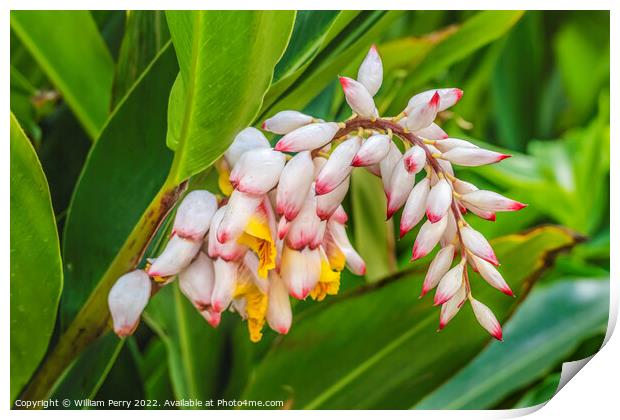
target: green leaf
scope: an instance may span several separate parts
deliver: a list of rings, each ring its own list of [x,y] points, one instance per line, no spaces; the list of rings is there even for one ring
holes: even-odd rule
[[[215,330],[209,325],[186,297],[179,291],[178,282],[163,288],[149,303],[147,310],[147,321],[164,343],[166,347],[171,381],[176,399],[204,399],[214,398],[216,394],[222,361],[224,335],[222,329]]]
[[[58,236],[47,182],[35,152],[13,114],[10,114],[10,211],[12,216],[10,222],[10,381],[11,402],[15,399],[38,365],[46,351],[55,323],[57,308],[63,284],[63,277]]]
[[[55,386],[52,394],[52,398],[59,399],[93,399],[104,383],[117,358],[123,347],[123,341],[119,340],[111,331],[89,345],[75,360],[71,366],[63,376],[61,381]]]
[[[432,299],[417,299],[425,268],[415,267],[365,288],[354,290],[305,312],[297,318],[290,333],[275,344],[254,373],[242,398],[287,400],[295,408],[336,408],[340,409],[365,408],[407,408],[445,381],[479,352],[489,340],[488,334],[476,323],[469,305],[465,306],[458,315],[440,334],[435,331],[440,311],[432,307]],[[497,254],[503,265],[502,273],[518,296],[523,296],[560,249],[572,246],[574,240],[570,233],[558,227],[542,227],[520,235],[509,235],[493,242]],[[474,296],[489,305],[501,321],[505,320],[520,301],[509,298],[476,279],[473,289]]]
[[[265,118],[285,109],[302,109],[342,72],[347,65],[354,61],[361,62],[371,44],[379,39],[382,30],[394,21],[400,12],[396,11],[387,12],[383,11],[368,11],[359,13],[344,29],[334,25],[333,32],[340,28],[341,35],[325,48],[309,65],[302,67],[303,73],[282,93],[278,92],[277,98],[272,101],[266,101],[261,112],[261,119]],[[350,19],[350,15],[343,15],[340,19]],[[271,89],[276,89],[276,84]],[[268,96],[274,95],[273,91]]]
[[[517,150],[524,150],[526,142],[534,136],[537,119],[531,117],[539,114],[540,102],[540,93],[544,77],[543,59],[545,54],[544,46],[539,40],[543,39],[544,24],[541,11],[532,11],[526,13],[509,34],[496,64],[492,78],[494,105],[494,111],[498,133],[499,144]],[[517,68],[521,69],[517,72],[513,70]],[[527,61],[527,65],[522,64]]]
[[[103,130],[84,167],[72,200],[65,227],[63,248],[67,287],[63,296],[62,319],[65,325],[72,320],[101,279],[150,202],[164,182],[172,157],[165,144],[167,96],[177,71],[172,47],[169,43],[134,87],[121,102]]]
[[[397,99],[393,101],[394,106],[389,111],[399,112],[408,100],[412,96],[430,80],[446,72],[449,67],[468,57],[475,51],[496,40],[506,33],[523,15],[523,11],[483,11],[477,13],[466,21],[455,31],[432,49],[417,66],[411,69],[405,80]]]
[[[305,63],[310,61],[318,52],[331,27],[338,18],[344,12],[325,10],[318,11],[308,10],[301,10],[297,12],[292,34],[285,53],[276,65],[273,77],[274,83],[289,75],[299,68]]]
[[[48,398],[51,390],[62,374],[79,353],[108,329],[109,312],[107,306],[107,295],[114,282],[124,273],[136,267],[157,226],[177,200],[181,188],[165,182],[171,159],[169,150],[165,147],[166,109],[168,94],[178,69],[171,43],[168,43],[151,64],[115,110],[90,154],[74,195],[65,229],[64,250],[67,278],[71,282],[63,298],[62,313],[66,329],[25,392],[24,398],[35,400]]]
[[[263,101],[263,97],[271,82],[275,65],[282,55],[288,42],[293,25],[295,12],[283,11],[173,11],[166,14],[180,69],[180,74],[170,95],[167,143],[176,153],[170,176],[178,183],[205,169],[223,153],[239,131],[253,122]]]
[[[370,282],[376,281],[395,271],[396,267],[394,249],[393,221],[385,221],[385,210],[387,205],[381,180],[367,171],[354,171],[351,180],[351,202],[354,231],[355,247],[363,258],[367,266],[366,280]]]
[[[527,392],[514,406],[513,408],[519,408],[532,407],[547,402],[554,396],[557,391],[561,377],[560,373],[555,373],[548,376],[545,380],[535,387]]]
[[[566,360],[582,341],[598,332],[604,331],[607,325],[609,300],[609,280],[569,280],[555,283],[551,286],[537,290],[521,305],[504,329],[505,341],[492,343],[463,369],[450,380],[421,401],[414,407],[420,409],[485,409],[491,407],[513,392],[538,379],[548,372],[557,364]]]
[[[114,69],[112,59],[106,46],[98,31],[95,23],[88,11],[11,11],[11,27],[50,79],[59,90],[92,139],[96,138],[107,117]]]
[[[125,29],[117,61],[112,95],[113,105],[122,98],[165,44],[170,38],[164,12],[149,10],[126,11]]]
[[[271,106],[297,79],[301,77],[310,64],[328,49],[332,40],[337,36],[341,36],[354,18],[361,13],[357,11],[342,11],[338,12],[326,11],[298,11],[291,39],[285,53],[276,66],[273,82],[265,96],[263,110]]]

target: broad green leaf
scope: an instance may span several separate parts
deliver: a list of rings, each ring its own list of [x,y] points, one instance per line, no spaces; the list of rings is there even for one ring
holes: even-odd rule
[[[169,43],[115,110],[90,154],[75,191],[68,214],[65,228],[63,245],[67,287],[63,296],[62,311],[62,320],[65,326],[70,322],[99,282],[139,219],[143,212],[164,182],[171,160],[171,153],[165,146],[167,98],[177,70],[172,47]]]
[[[114,69],[112,59],[106,46],[98,31],[94,21],[88,11],[11,11],[11,27],[53,83],[57,87],[92,139],[96,138],[107,117]]]
[[[172,157],[165,145],[165,118],[168,93],[178,70],[171,42],[159,54],[115,110],[90,154],[75,192],[65,228],[64,249],[67,278],[71,285],[63,299],[62,312],[65,330],[24,394],[26,398],[35,400],[48,398],[54,385],[71,362],[90,344],[108,330],[109,313],[107,307],[107,293],[120,275],[136,267],[156,227],[178,198],[179,188],[164,182]]]
[[[164,12],[149,10],[126,11],[125,29],[116,66],[115,76],[113,85],[112,100],[114,105],[123,96],[170,38]]]
[[[522,11],[483,11],[477,13],[466,21],[451,35],[447,37],[428,53],[422,61],[408,74],[398,97],[394,102],[393,112],[397,113],[406,104],[408,99],[433,78],[446,72],[449,67],[471,55],[475,51],[501,37],[519,20],[523,13]]]
[[[276,82],[289,75],[317,54],[322,43],[331,27],[342,12],[331,10],[322,10],[318,11],[308,10],[302,10],[297,12],[293,29],[289,43],[282,57],[275,67],[273,79]]]
[[[508,35],[495,67],[492,78],[494,105],[493,113],[495,117],[498,133],[497,137],[501,145],[517,150],[524,150],[526,142],[535,136],[535,130],[537,119],[532,117],[538,115],[540,107],[540,93],[544,76],[543,59],[545,55],[544,45],[539,40],[543,39],[544,23],[542,19],[542,13],[538,11],[527,12]],[[513,70],[519,68],[518,73]],[[527,65],[522,64],[527,61]]]
[[[505,339],[503,343],[493,342],[470,363],[452,378],[416,405],[417,409],[480,409],[491,408],[513,392],[538,379],[548,372],[557,364],[566,360],[583,340],[605,330],[608,318],[609,294],[609,279],[589,280],[572,279],[552,284],[552,286],[535,290],[519,308],[504,329]]]
[[[181,71],[170,96],[167,143],[176,153],[170,176],[179,183],[206,168],[222,154],[239,131],[253,122],[263,101],[263,97],[271,82],[275,65],[282,55],[289,40],[296,12],[282,11],[173,11],[165,13]]]
[[[176,282],[165,287],[150,301],[147,310],[147,321],[165,344],[167,351],[167,357],[171,381],[176,399],[199,399],[204,400],[216,397],[218,381],[221,374],[224,336],[222,329],[213,329],[193,306],[189,300],[182,294]]]
[[[570,20],[556,33],[553,44],[554,54],[560,73],[562,84],[570,102],[571,111],[579,122],[593,114],[601,89],[609,85],[610,67],[610,46],[609,41],[610,15],[609,11],[593,11],[589,13],[573,13]]]
[[[72,400],[77,399],[93,399],[104,383],[117,358],[123,347],[123,341],[119,340],[112,332],[109,332],[90,345],[76,358],[74,362],[64,375],[62,379],[55,387],[53,391],[52,398],[63,399],[68,398]]]
[[[261,120],[284,109],[302,109],[331,82],[335,81],[337,77],[350,62],[354,61],[361,62],[371,44],[379,40],[381,32],[401,13],[397,11],[386,12],[382,11],[368,11],[359,13],[342,31],[342,38],[330,45],[304,69],[302,74],[297,78],[293,84],[280,94],[273,104],[266,103],[261,112]]]
[[[437,333],[438,309],[432,307],[432,299],[417,300],[425,267],[414,267],[400,274],[325,302],[295,319],[291,332],[277,341],[254,373],[242,398],[255,399],[286,399],[295,408],[391,408],[408,408],[449,378],[476,355],[491,338],[476,322],[468,304],[442,332]],[[574,240],[570,233],[558,227],[542,227],[523,234],[510,235],[492,242],[502,264],[503,275],[521,300],[544,269],[550,264],[558,250],[572,246]],[[476,278],[472,278],[474,295],[489,306],[501,320],[505,320],[518,304],[520,300],[510,299]]]
[[[359,170],[353,172],[351,182],[351,199],[353,230],[356,248],[365,261],[367,270],[366,277],[367,281],[374,282],[396,270],[394,250],[393,222],[385,220],[387,204],[381,180],[367,171]]]
[[[10,227],[10,385],[11,402],[15,399],[38,365],[46,351],[55,323],[57,308],[63,284],[63,275],[58,238],[48,185],[34,149],[12,113],[10,119],[10,210],[11,214]]]
[[[350,23],[361,12],[355,11],[298,11],[290,41],[284,54],[276,66],[273,82],[266,94],[262,107],[267,110],[304,72],[313,61],[318,58],[319,54],[325,54],[335,37],[343,34]]]
[[[561,377],[560,373],[553,373],[546,378],[540,384],[530,390],[515,404],[513,408],[519,408],[532,407],[547,402],[554,396],[557,391]]]

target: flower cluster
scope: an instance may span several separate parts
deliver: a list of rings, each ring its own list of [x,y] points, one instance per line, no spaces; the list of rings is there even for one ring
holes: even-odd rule
[[[326,122],[296,111],[281,111],[261,124],[263,130],[282,136],[273,148],[261,131],[251,127],[241,131],[217,164],[220,191],[227,197],[219,200],[209,191],[195,190],[187,194],[177,209],[170,239],[162,253],[143,270],[136,270],[122,276],[110,291],[109,304],[116,334],[123,336],[133,333],[152,292],[153,281],[161,285],[178,278],[180,289],[213,327],[218,326],[223,311],[230,309],[247,321],[251,341],[260,341],[265,321],[275,331],[286,335],[292,324],[291,296],[296,299],[322,299],[339,291],[341,270],[346,266],[353,274],[364,275],[366,268],[364,261],[350,243],[346,231],[347,214],[341,204],[348,191],[352,169],[364,168],[381,178],[387,199],[387,219],[401,208],[400,231],[401,238],[426,218],[420,228],[412,250],[412,261],[426,256],[439,244],[440,249],[432,261],[423,283],[421,297],[435,288],[434,305],[441,305],[439,329],[443,328],[468,300],[479,323],[496,339],[502,340],[501,326],[489,308],[474,298],[468,276],[468,265],[492,286],[512,297],[512,291],[496,268],[499,263],[488,241],[465,221],[463,215],[468,211],[486,220],[495,220],[496,212],[518,210],[526,206],[494,192],[482,190],[455,177],[452,165],[475,166],[498,162],[510,156],[480,148],[467,141],[449,137],[435,122],[438,113],[458,103],[463,91],[455,88],[434,89],[413,96],[402,113],[392,118],[380,117],[373,98],[381,87],[383,75],[381,57],[373,45],[359,69],[357,79],[341,77],[340,82],[353,115],[344,122]]]

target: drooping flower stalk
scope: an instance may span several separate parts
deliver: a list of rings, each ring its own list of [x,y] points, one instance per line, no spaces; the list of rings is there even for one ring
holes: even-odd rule
[[[355,275],[365,275],[366,264],[347,238],[346,225],[348,217],[341,204],[347,194],[353,169],[365,169],[382,178],[387,204],[386,214],[388,219],[403,207],[399,232],[402,238],[425,218],[413,246],[411,260],[415,261],[431,253],[438,244],[441,248],[432,261],[423,283],[420,298],[435,288],[434,305],[441,305],[439,329],[443,329],[458,312],[465,301],[469,301],[479,323],[496,339],[502,339],[501,327],[489,308],[474,298],[468,272],[468,265],[493,287],[510,296],[514,295],[496,267],[499,263],[489,242],[466,222],[464,215],[468,211],[486,220],[495,220],[495,212],[520,210],[525,205],[490,191],[485,191],[457,178],[452,165],[475,166],[498,162],[510,156],[481,148],[466,140],[451,138],[435,122],[438,113],[457,103],[464,93],[456,88],[432,89],[412,97],[402,113],[394,117],[381,117],[372,97],[381,89],[383,72],[380,55],[374,45],[360,67],[357,78],[339,77],[345,97],[354,114],[344,122],[326,122],[297,111],[281,111],[261,124],[263,129],[284,136],[272,147],[261,131],[251,128],[242,129],[217,165],[220,190],[227,198],[219,201],[209,191],[191,191],[179,206],[170,240],[160,255],[151,260],[146,272],[161,286],[178,277],[181,290],[212,326],[217,326],[225,309],[237,312],[247,322],[251,341],[260,340],[265,322],[279,334],[286,334],[292,325],[292,310],[289,298],[321,300],[339,291],[341,271],[346,267]],[[126,335],[134,331],[145,304],[145,295],[138,302],[123,296],[123,290],[131,288],[125,275],[111,293],[110,306],[117,334]],[[145,272],[135,271],[131,278],[141,278],[141,290],[145,290]]]

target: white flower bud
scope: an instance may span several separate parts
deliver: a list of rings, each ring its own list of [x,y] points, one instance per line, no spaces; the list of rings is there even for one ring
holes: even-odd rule
[[[426,295],[431,290],[437,286],[442,278],[449,270],[453,260],[455,251],[455,247],[453,245],[449,245],[442,248],[437,254],[430,265],[424,280],[420,297]]]
[[[298,251],[284,246],[282,252],[282,257],[280,271],[281,276],[288,288],[290,295],[298,299],[305,299],[308,294],[314,289],[320,277],[321,265],[320,253],[318,249],[304,248]]]
[[[371,96],[375,96],[381,86],[383,77],[383,71],[382,62],[375,45],[372,45],[368,53],[360,66],[358,71],[357,80],[367,89]]]
[[[471,259],[473,262],[478,272],[483,278],[486,281],[492,286],[507,295],[513,297],[515,296],[507,283],[502,276],[494,266],[486,261],[474,255],[470,255]]]
[[[202,240],[191,240],[182,238],[176,235],[173,235],[162,252],[157,258],[153,260],[151,265],[148,270],[149,277],[166,277],[178,274],[182,270],[189,265],[200,249],[202,244]]]
[[[447,324],[458,312],[462,306],[466,298],[466,286],[464,282],[463,282],[460,289],[455,294],[452,298],[442,305],[440,313],[440,317],[439,330],[442,330]]]
[[[426,256],[435,246],[439,241],[446,228],[448,218],[446,214],[442,219],[435,223],[431,223],[428,219],[421,227],[413,247],[412,254],[412,261]]]
[[[339,79],[345,95],[345,99],[353,111],[355,113],[364,118],[375,118],[379,116],[373,100],[372,96],[363,84],[360,83],[353,79],[346,77],[340,77]]]
[[[181,237],[194,240],[202,240],[209,228],[213,216],[218,207],[217,199],[213,194],[205,190],[194,190],[187,194],[177,209],[172,232]]]
[[[366,265],[363,259],[355,249],[348,238],[344,224],[339,222],[338,220],[332,217],[328,222],[328,231],[330,236],[343,253],[345,255],[346,265],[352,273],[361,276],[365,275],[366,271]]]
[[[409,130],[414,132],[430,126],[435,119],[438,111],[439,101],[439,95],[435,93],[428,101],[406,109],[405,112],[407,115],[406,125]]]
[[[284,216],[289,221],[295,218],[301,209],[312,184],[314,177],[314,165],[310,152],[304,151],[298,153],[287,163],[282,172],[277,189],[276,208],[277,213]]]
[[[461,98],[463,94],[462,89],[452,88],[444,88],[442,89],[433,89],[414,95],[409,101],[405,112],[409,115],[408,111],[418,105],[426,103],[436,94],[439,96],[439,101],[438,112],[441,112],[457,103]]]
[[[481,233],[466,225],[466,226],[461,227],[460,231],[463,242],[467,249],[476,255],[494,265],[499,265],[499,263],[490,244]]]
[[[230,181],[233,186],[240,191],[250,194],[260,195],[266,193],[277,185],[277,184],[286,161],[285,155],[271,149],[262,148],[244,153],[233,169],[230,175]]]
[[[478,166],[495,163],[510,157],[511,155],[495,152],[480,148],[460,147],[456,147],[441,155],[441,159],[446,160],[458,165],[465,166]]]
[[[108,305],[112,317],[114,330],[119,337],[125,337],[132,334],[137,327],[142,313],[148,302],[151,292],[151,282],[148,275],[142,270],[135,270],[121,276],[116,282],[110,290],[108,296]]]
[[[458,193],[462,195],[478,190],[478,189],[474,184],[458,179],[454,179],[453,184],[454,190]]]
[[[266,318],[269,325],[273,330],[281,334],[287,334],[292,324],[292,313],[291,304],[289,298],[287,286],[281,278],[274,270],[269,273],[269,283],[268,306]]]
[[[445,216],[452,202],[452,189],[449,182],[445,178],[441,178],[431,189],[427,199],[426,214],[431,223],[435,223]]]
[[[386,192],[387,200],[387,219],[391,218],[395,212],[403,206],[412,190],[415,183],[415,173],[408,172],[404,163],[405,155],[403,155],[392,171],[388,192]]]
[[[321,220],[327,220],[337,209],[345,197],[349,189],[350,181],[349,175],[345,180],[338,185],[335,189],[328,193],[316,197],[317,203],[317,214]]]
[[[388,154],[379,162],[380,173],[382,180],[384,188],[384,192],[388,192],[390,188],[391,175],[394,169],[400,160],[402,156],[402,154],[394,143],[391,142]]]
[[[479,217],[483,218],[483,219],[491,221],[495,221],[496,220],[496,216],[495,212],[481,209],[471,204],[464,202],[466,203],[463,203],[466,209],[470,211]]]
[[[331,141],[339,129],[338,123],[328,122],[326,123],[314,123],[299,128],[287,134],[279,140],[275,147],[275,151],[288,152],[299,152],[305,150],[313,150],[322,147]]]
[[[211,308],[216,312],[222,312],[229,306],[232,300],[237,281],[239,266],[239,262],[235,261],[227,261],[219,258],[215,260],[213,265],[214,269],[215,281],[211,298]]]
[[[432,140],[438,140],[445,139],[449,137],[447,133],[438,125],[436,123],[432,123],[427,127],[423,128],[415,132],[416,135],[422,138]],[[406,127],[406,121],[404,126],[402,127]]]
[[[502,330],[501,326],[491,310],[488,307],[472,297],[469,298],[475,316],[481,326],[495,338],[500,341],[502,341]]]
[[[299,250],[310,245],[313,241],[317,234],[321,220],[318,218],[316,207],[316,198],[312,186],[301,209],[301,210],[297,216],[290,224],[286,238],[286,242],[288,247]]]
[[[351,163],[361,146],[361,138],[356,136],[344,141],[333,150],[327,162],[320,171],[316,180],[315,190],[317,195],[327,194],[332,191],[346,179],[350,173],[352,169]]]
[[[182,292],[193,304],[199,311],[203,311],[207,309],[211,302],[211,296],[215,280],[214,275],[213,263],[209,257],[201,251],[191,264],[179,273],[179,287]]]
[[[304,126],[313,122],[313,117],[307,115],[297,111],[290,110],[286,110],[277,113],[277,114],[263,122],[262,128],[273,133],[284,135],[300,127]]]
[[[374,165],[378,163],[383,159],[384,159],[389,152],[392,141],[389,136],[381,134],[375,134],[366,139],[355,156],[352,162],[352,166],[356,167],[360,167]]]
[[[509,199],[500,194],[490,191],[482,190],[478,190],[462,195],[461,200],[483,210],[494,212],[501,211],[516,211],[526,207],[526,205],[517,201]]]
[[[434,145],[438,150],[442,152],[446,152],[452,149],[457,147],[466,148],[479,148],[478,146],[465,140],[453,138],[446,138],[441,140],[437,140]]]
[[[207,243],[208,255],[212,258],[221,258],[227,261],[231,261],[240,259],[244,255],[247,250],[246,246],[240,244],[235,240],[230,240],[224,243],[220,242],[217,237],[217,233],[221,224],[222,220],[228,209],[228,204],[218,209],[218,210],[213,217],[211,226],[208,237],[208,245]]]
[[[411,173],[416,174],[420,172],[424,167],[426,163],[426,152],[420,146],[414,145],[404,153],[403,158],[403,162],[407,171]]]
[[[430,189],[430,181],[428,177],[426,177],[417,184],[414,187],[408,197],[401,216],[400,225],[400,236],[401,238],[421,221],[425,213],[427,199]]]
[[[333,220],[343,225],[345,225],[348,220],[348,216],[341,204],[332,215],[329,220]]]
[[[462,260],[461,262],[447,272],[441,279],[437,287],[436,293],[434,297],[434,305],[442,305],[454,296],[461,287],[463,280],[463,275],[466,260]]]
[[[227,150],[224,155],[226,160],[232,168],[233,168],[244,153],[249,150],[254,150],[260,148],[270,148],[269,142],[263,134],[257,129],[252,127],[248,127],[237,134],[237,135]]]
[[[245,228],[251,216],[262,201],[262,197],[242,192],[238,190],[234,190],[229,199],[227,205],[223,207],[226,210],[216,232],[218,241],[223,244],[231,240],[236,240],[241,234]]]
[[[449,210],[447,213],[447,225],[445,230],[440,240],[441,246],[446,246],[455,242],[457,234],[457,224],[454,217],[453,213]]]

